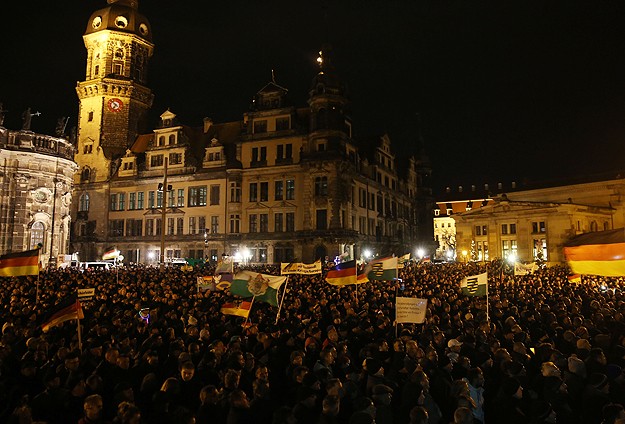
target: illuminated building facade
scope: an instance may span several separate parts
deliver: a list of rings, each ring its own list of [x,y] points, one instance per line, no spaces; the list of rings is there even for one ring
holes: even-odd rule
[[[402,254],[414,251],[416,247],[432,248],[432,197],[427,185],[431,173],[427,161],[413,157],[405,159],[400,171],[387,134],[366,145],[353,137],[348,101],[344,86],[331,63],[327,48],[320,54],[320,72],[312,79],[307,106],[295,107],[287,101],[288,90],[271,80],[255,94],[252,106],[235,122],[215,123],[207,117],[199,127],[182,125],[174,111],[164,111],[156,128],[148,129],[144,121],[154,99],[146,81],[149,60],[153,51],[151,26],[132,0],[109,0],[109,6],[93,13],[83,38],[88,52],[85,80],[77,84],[80,110],[76,160],[80,168],[75,177],[76,191],[73,209],[74,223],[71,242],[82,260],[99,258],[108,247],[117,247],[128,262],[155,263],[178,257],[217,260],[223,255],[240,255],[239,261],[254,263],[311,262],[319,258],[359,258],[365,248],[379,254]]]

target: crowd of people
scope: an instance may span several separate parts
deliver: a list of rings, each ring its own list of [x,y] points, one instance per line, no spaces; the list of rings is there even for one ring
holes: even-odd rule
[[[212,274],[210,268],[179,269],[126,266],[113,271],[48,270],[37,276],[0,278],[0,423],[137,423],[316,424],[347,423],[451,424],[540,423],[602,424],[625,423],[625,290],[624,278],[584,277],[579,284],[568,281],[568,267],[544,267],[530,275],[516,276],[504,262],[476,264],[406,264],[400,271],[401,281],[375,282],[340,287],[327,284],[323,275],[291,275],[279,291],[280,307],[254,301],[248,318],[220,313],[221,305],[234,299],[229,290],[198,291],[197,276]],[[64,322],[42,333],[41,323],[57,305],[83,288],[96,288],[92,299],[82,303],[84,319]],[[422,324],[396,324],[394,308],[396,296],[428,299],[426,319]],[[462,278],[487,271],[489,284],[487,297],[464,296],[459,288]],[[270,265],[254,268],[261,273],[279,275],[279,269]]]

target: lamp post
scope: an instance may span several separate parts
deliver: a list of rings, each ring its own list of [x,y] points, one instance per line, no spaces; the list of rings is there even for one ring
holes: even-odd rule
[[[168,158],[165,154],[164,163],[164,175],[162,191],[162,205],[161,240],[161,245],[160,247],[161,255],[160,272],[164,271],[165,265],[165,243],[166,221],[167,192],[168,187],[167,182]]]

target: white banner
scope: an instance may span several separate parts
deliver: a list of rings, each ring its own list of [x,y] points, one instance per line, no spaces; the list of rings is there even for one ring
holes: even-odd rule
[[[403,297],[396,297],[396,323],[416,323],[420,324],[425,322],[427,306],[427,299]]]
[[[524,264],[519,262],[515,262],[514,271],[514,275],[516,276],[520,276],[524,275],[531,274],[537,270],[538,268],[537,264],[534,262],[528,264]]]

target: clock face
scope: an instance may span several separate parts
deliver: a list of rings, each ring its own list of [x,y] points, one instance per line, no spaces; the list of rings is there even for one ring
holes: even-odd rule
[[[123,101],[117,98],[113,98],[108,101],[108,107],[110,111],[115,112],[122,110],[123,106]]]

